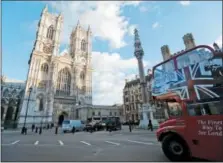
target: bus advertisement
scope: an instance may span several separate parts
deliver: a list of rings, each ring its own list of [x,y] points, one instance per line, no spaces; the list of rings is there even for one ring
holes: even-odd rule
[[[194,48],[176,55],[165,61],[153,67],[153,72],[152,95],[155,100],[163,102],[167,110],[169,118],[164,122],[160,126],[156,133],[158,139],[162,144],[162,148],[165,155],[172,161],[187,161],[193,157],[209,160],[218,161],[223,161],[223,52],[217,52],[209,46],[201,45]]]

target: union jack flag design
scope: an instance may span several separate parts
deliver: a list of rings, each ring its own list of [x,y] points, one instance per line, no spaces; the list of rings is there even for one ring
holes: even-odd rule
[[[170,84],[169,91],[174,92],[175,92],[179,95],[181,99],[198,100],[208,99],[213,98],[223,97],[223,88],[221,87],[216,87],[215,84],[215,80],[211,71],[205,71],[204,67],[206,63],[207,62],[199,62],[201,63],[196,63],[192,65],[188,66],[177,71],[177,75],[178,73],[184,80],[178,81],[180,82]]]

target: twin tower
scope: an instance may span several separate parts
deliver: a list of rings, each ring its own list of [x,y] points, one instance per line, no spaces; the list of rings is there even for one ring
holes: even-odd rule
[[[183,36],[183,40],[186,50],[188,50],[194,48],[196,46],[195,43],[193,36],[191,33],[189,33]],[[168,46],[169,45],[165,45],[161,47],[161,51],[163,58],[164,61],[172,57],[171,56],[170,50]]]
[[[39,51],[47,54],[51,54],[55,56],[59,54],[60,41],[62,28],[63,26],[63,17],[61,14],[57,15],[52,14],[48,12],[48,8],[47,5],[46,5],[41,14],[41,18],[38,24],[38,27],[36,35],[37,38],[34,47],[33,51]],[[75,57],[75,53],[86,52],[91,52],[91,39],[92,33],[90,27],[90,25],[87,30],[86,30],[81,27],[79,22],[78,20],[77,26],[73,28],[72,32],[70,36],[70,46],[69,53],[72,57],[73,58]]]

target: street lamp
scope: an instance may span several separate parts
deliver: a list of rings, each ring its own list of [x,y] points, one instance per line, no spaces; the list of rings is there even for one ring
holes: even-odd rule
[[[27,104],[26,111],[25,115],[24,124],[22,128],[21,134],[27,134],[26,121],[27,116],[28,112],[28,108],[30,97],[32,91],[32,87],[30,87],[28,91],[29,93]]]
[[[42,134],[42,126],[44,113],[44,109],[42,112],[41,122],[40,127],[39,134]]]

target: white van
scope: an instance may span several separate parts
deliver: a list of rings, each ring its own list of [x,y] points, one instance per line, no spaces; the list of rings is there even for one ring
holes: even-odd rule
[[[83,121],[79,120],[64,120],[62,124],[62,129],[64,133],[69,132],[71,132],[73,127],[75,128],[75,131],[83,131],[85,127],[85,125]]]

